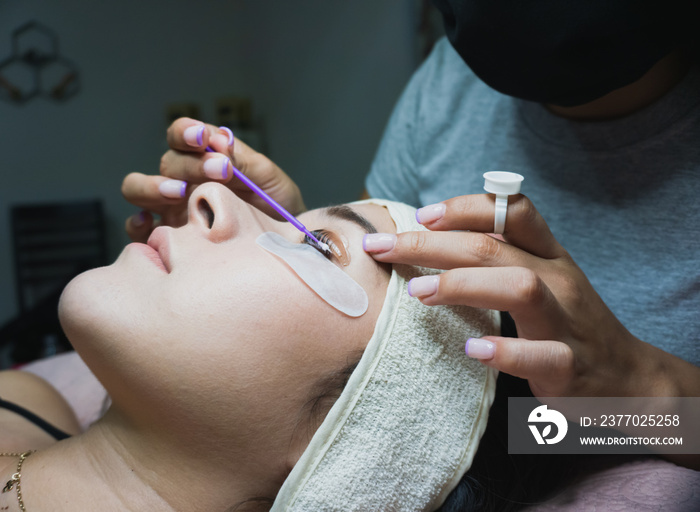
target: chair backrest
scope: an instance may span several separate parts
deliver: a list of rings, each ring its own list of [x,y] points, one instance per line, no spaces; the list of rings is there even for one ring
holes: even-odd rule
[[[106,242],[102,204],[99,200],[91,201],[36,205],[19,205],[11,208],[11,219],[14,253],[17,298],[20,314],[29,311],[42,301],[63,288],[76,275],[91,268],[105,265],[107,261]]]

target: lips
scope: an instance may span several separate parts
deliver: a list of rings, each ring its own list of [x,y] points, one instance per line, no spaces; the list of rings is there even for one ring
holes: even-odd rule
[[[167,233],[166,229],[162,227],[157,227],[152,233],[148,239],[147,244],[150,247],[155,250],[163,266],[168,273],[171,272],[169,247]]]

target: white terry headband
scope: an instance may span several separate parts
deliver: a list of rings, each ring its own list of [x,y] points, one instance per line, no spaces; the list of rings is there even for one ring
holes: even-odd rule
[[[293,511],[396,511],[433,510],[441,505],[469,468],[486,425],[495,390],[497,372],[466,356],[463,349],[467,339],[497,333],[500,329],[498,312],[458,306],[425,306],[407,294],[407,282],[413,277],[437,272],[419,267],[394,265],[384,305],[363,356],[345,388],[284,483],[272,507],[272,512]],[[426,229],[415,221],[415,209],[399,203],[379,200],[360,201],[385,206],[396,223],[398,232]]]

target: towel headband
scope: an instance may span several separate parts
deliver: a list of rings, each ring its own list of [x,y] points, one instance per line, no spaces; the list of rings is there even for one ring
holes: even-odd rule
[[[469,468],[487,423],[489,410],[494,398],[497,372],[466,356],[463,348],[468,338],[499,333],[499,317],[497,312],[461,306],[425,306],[406,292],[410,278],[441,272],[413,266],[394,265],[385,301],[372,336],[359,363],[338,400],[331,409],[283,485],[272,507],[272,512],[305,511],[359,512],[433,510],[441,505]],[[426,230],[415,219],[415,208],[399,203],[373,199],[356,203],[378,204],[387,208],[397,227],[397,232]]]

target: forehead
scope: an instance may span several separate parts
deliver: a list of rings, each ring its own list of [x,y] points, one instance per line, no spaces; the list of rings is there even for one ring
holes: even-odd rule
[[[350,207],[370,220],[376,228],[379,233],[396,233],[396,226],[389,213],[386,207],[374,204],[363,204],[359,205],[350,205]]]
[[[350,209],[356,214],[355,217],[365,218],[361,220],[357,219],[353,220],[350,215],[337,215],[338,207],[316,209],[303,214],[299,217],[309,222],[314,222],[325,221],[323,222],[350,224],[363,231],[371,232],[396,233],[396,227],[387,209],[382,206],[371,204],[353,204],[351,205],[343,205],[345,210]],[[375,229],[364,229],[365,220]]]

